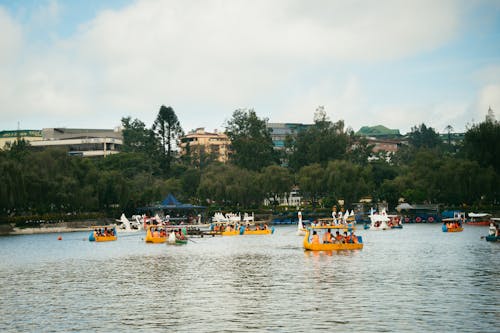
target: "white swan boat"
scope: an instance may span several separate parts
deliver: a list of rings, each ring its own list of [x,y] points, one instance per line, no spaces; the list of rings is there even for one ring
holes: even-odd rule
[[[122,212],[122,214],[119,220],[115,220],[118,222],[117,227],[117,231],[120,232],[135,232],[143,230],[143,225],[141,222],[141,217],[137,215],[134,215],[132,221],[130,221]]]
[[[370,216],[371,223],[369,229],[372,230],[390,230],[391,228],[388,223],[390,219],[387,215],[387,214],[384,208],[380,214],[374,213],[372,212]]]

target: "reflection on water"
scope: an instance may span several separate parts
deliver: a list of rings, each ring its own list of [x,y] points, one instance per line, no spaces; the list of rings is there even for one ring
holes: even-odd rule
[[[99,243],[88,242],[86,233],[64,234],[61,242],[55,234],[6,237],[0,238],[0,331],[146,331],[207,332],[264,331],[309,332],[313,330],[380,332],[458,331],[463,332],[496,331],[500,322],[499,304],[500,244],[486,242],[479,237],[487,233],[487,228],[467,227],[463,233],[442,233],[439,225],[406,225],[403,230],[383,231],[359,231],[366,244],[361,251],[305,252],[293,226],[277,227],[274,235],[195,239],[185,246],[167,246],[163,244],[145,244],[142,234],[121,235],[117,242]]]

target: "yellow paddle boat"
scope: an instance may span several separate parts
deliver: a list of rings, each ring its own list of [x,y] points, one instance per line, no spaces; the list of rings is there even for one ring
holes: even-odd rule
[[[220,233],[222,236],[236,236],[241,234],[241,231],[237,229],[234,229],[223,231]]]
[[[362,237],[351,234],[352,235],[348,235],[347,239],[337,240],[334,237],[334,235],[330,235],[331,243],[327,243],[322,240],[326,238],[325,235],[331,228],[327,227],[315,227],[313,228],[307,228],[306,233],[303,240],[303,245],[306,250],[317,251],[327,251],[350,250],[357,250],[363,248],[363,244]]]
[[[89,236],[89,241],[102,242],[110,241],[114,241],[117,240],[116,226],[96,226]]]
[[[210,230],[209,233],[213,235],[230,236],[235,236],[243,234],[244,228],[243,226],[239,226],[238,224],[234,225],[233,223],[225,223],[220,222],[216,223],[212,223],[210,226]]]
[[[243,235],[269,235],[274,233],[274,227],[269,228],[266,224],[264,227],[257,229],[251,229],[248,227],[242,227],[244,228]]]
[[[167,233],[165,227],[156,225],[148,225],[145,240],[146,243],[165,243],[167,240]]]
[[[442,219],[443,224],[442,227],[442,231],[445,232],[462,232],[463,230],[462,223],[462,219],[458,218],[445,218],[447,219]]]

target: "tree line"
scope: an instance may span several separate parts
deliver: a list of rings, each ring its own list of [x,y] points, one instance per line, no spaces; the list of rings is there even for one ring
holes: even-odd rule
[[[150,129],[140,119],[122,118],[123,140],[122,152],[100,159],[69,156],[66,151],[58,149],[32,150],[27,142],[19,140],[0,153],[0,217],[53,213],[67,214],[95,212],[115,216],[123,212],[133,215],[136,209],[160,201],[169,192],[174,193],[181,201],[228,210],[259,209],[266,198],[274,206],[294,188],[298,188],[303,198],[313,207],[337,207],[341,199],[347,209],[362,198],[369,197],[375,202],[388,202],[390,207],[395,207],[401,198],[410,203],[435,203],[450,207],[498,207],[500,182],[500,124],[492,120],[473,125],[466,131],[464,141],[455,146],[450,140],[443,141],[434,129],[423,124],[413,127],[405,144],[392,157],[384,152],[373,154],[372,147],[365,138],[358,137],[340,120],[335,122],[329,119],[323,109],[318,109],[314,117],[314,124],[293,137],[287,137],[284,149],[275,150],[264,118],[259,118],[253,109],[237,109],[225,125],[226,133],[231,140],[232,152],[227,163],[219,163],[215,155],[205,154],[197,147],[187,147],[185,155],[179,155],[177,147],[183,131],[173,108],[162,106]]]

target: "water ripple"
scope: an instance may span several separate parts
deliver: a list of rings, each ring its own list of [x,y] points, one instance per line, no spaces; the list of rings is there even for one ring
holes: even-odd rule
[[[463,332],[496,331],[500,322],[499,244],[490,244],[479,239],[487,229],[470,227],[460,234],[444,234],[437,225],[408,225],[402,230],[383,232],[359,231],[366,243],[363,250],[351,252],[304,252],[300,237],[295,236],[293,227],[278,227],[275,235],[258,237],[203,238],[182,246],[148,245],[139,234],[103,244],[88,243],[85,233],[68,234],[63,242],[55,241],[55,235],[37,235],[0,238],[0,331],[36,331],[53,332],[112,331],[239,332],[243,331],[276,332],[345,331],[388,332],[457,331]]]

